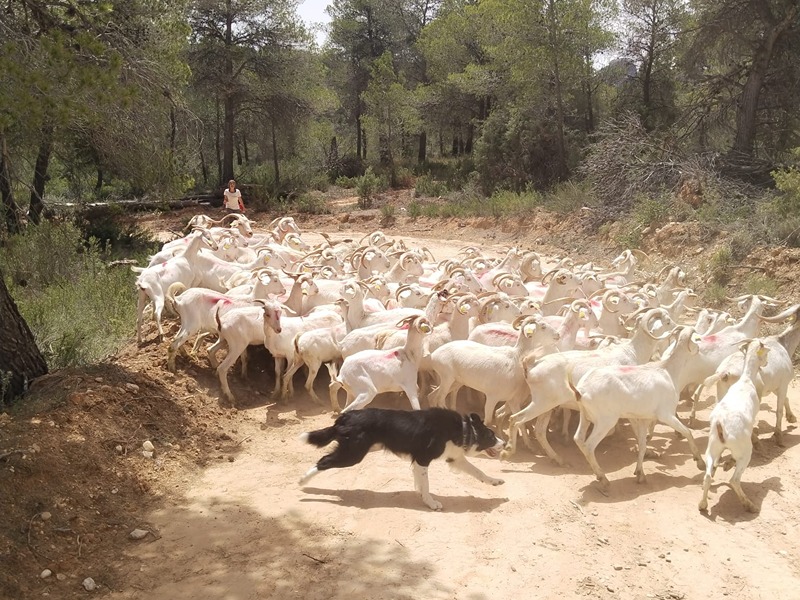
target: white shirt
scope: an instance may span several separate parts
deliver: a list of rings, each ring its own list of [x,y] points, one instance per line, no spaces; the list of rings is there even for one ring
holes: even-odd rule
[[[224,192],[224,204],[226,208],[231,209],[239,210],[239,200],[242,196],[240,191],[238,188],[232,191],[227,187]]]

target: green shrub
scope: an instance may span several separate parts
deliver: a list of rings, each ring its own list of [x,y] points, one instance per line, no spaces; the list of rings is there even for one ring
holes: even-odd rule
[[[394,218],[396,214],[396,208],[394,204],[387,203],[382,206],[380,210],[382,217],[386,220],[390,220]]]
[[[440,216],[440,210],[438,205],[430,203],[432,204],[426,204],[422,206],[422,215],[426,217],[433,218]]]
[[[409,204],[407,208],[407,214],[410,218],[414,219],[420,217],[423,213],[423,205],[416,200],[412,200]]]
[[[560,183],[547,193],[543,200],[543,206],[548,210],[562,214],[573,212],[587,206],[592,207],[598,204],[593,192],[592,186],[588,183],[567,181]]]
[[[154,243],[150,234],[130,219],[119,204],[112,203],[102,206],[86,207],[78,211],[74,216],[85,241],[92,239],[97,241],[104,250],[111,247],[135,251],[153,249]]]
[[[708,286],[706,287],[703,295],[705,303],[712,307],[721,308],[726,302],[728,293],[726,287],[719,283],[713,282]]]
[[[381,187],[381,180],[375,174],[370,166],[364,174],[358,178],[356,188],[359,200],[358,201],[359,208],[364,209],[370,208],[373,200],[375,196],[379,191]]]
[[[734,262],[733,255],[730,245],[726,244],[719,248],[711,255],[708,268],[713,281],[723,286],[727,285],[731,277],[731,266]]]
[[[447,187],[444,182],[435,180],[430,174],[425,174],[418,177],[415,186],[415,197],[439,197],[443,195],[447,192]]]
[[[665,193],[658,197],[649,197],[645,196],[639,197],[634,206],[631,215],[635,222],[645,227],[656,227],[665,223],[669,220],[670,211],[672,203],[671,197]]]
[[[412,171],[409,169],[404,167],[400,167],[395,174],[395,188],[400,189],[406,189],[411,188],[414,184],[414,177]]]
[[[353,177],[339,176],[335,181],[335,185],[347,189],[351,189],[356,187],[358,183],[359,177]]]
[[[308,214],[328,214],[330,211],[323,197],[315,194],[305,194],[300,196],[297,200],[292,203],[293,208],[299,213]]]
[[[85,243],[80,229],[71,223],[44,222],[38,226],[28,228],[24,233],[9,237],[7,245],[0,250],[0,268],[6,276],[8,287],[51,369],[95,362],[117,350],[132,333],[136,310],[136,299],[133,288],[134,276],[127,267],[106,267],[110,252],[103,251],[95,239]]]
[[[774,279],[768,276],[761,274],[753,274],[746,279],[743,286],[744,292],[747,294],[761,294],[773,297],[776,297],[779,291],[779,283]]]
[[[800,215],[800,170],[796,165],[782,169],[776,170],[771,173],[777,188],[781,193],[775,201],[774,204],[776,211],[782,216],[795,216]],[[800,148],[796,148],[792,151],[795,161],[800,162]]]

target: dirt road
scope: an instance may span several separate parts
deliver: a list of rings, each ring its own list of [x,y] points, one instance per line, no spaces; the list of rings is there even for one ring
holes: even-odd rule
[[[598,459],[612,482],[609,496],[601,494],[585,461],[574,445],[550,434],[555,447],[572,465],[558,468],[541,455],[522,449],[511,462],[474,459],[482,471],[505,480],[504,486],[488,487],[437,462],[430,469],[431,493],[445,505],[441,513],[429,511],[414,492],[411,471],[405,460],[376,451],[354,468],[320,474],[303,490],[295,482],[323,453],[297,440],[299,433],[329,425],[332,416],[300,395],[287,405],[265,404],[265,397],[251,396],[229,422],[242,442],[236,455],[222,455],[196,479],[191,473],[175,484],[179,494],[149,518],[161,539],[136,546],[118,561],[127,586],[109,597],[123,599],[214,599],[238,600],[272,598],[337,599],[368,598],[402,599],[589,598],[647,599],[718,598],[788,600],[800,597],[800,483],[800,432],[790,423],[782,449],[770,438],[774,421],[774,397],[763,402],[759,425],[762,441],[744,478],[743,488],[760,508],[760,514],[744,513],[733,491],[718,483],[712,490],[709,516],[697,512],[702,474],[696,468],[685,443],[664,427],[657,427],[652,444],[662,458],[646,461],[647,484],[637,484],[634,475],[634,440],[627,424],[599,446]],[[695,430],[702,450],[706,446],[709,406],[705,403]],[[436,244],[423,240],[439,258],[465,242]],[[374,406],[406,407],[408,401],[396,396],[379,397]],[[800,391],[795,381],[789,395],[797,408]],[[241,384],[232,388],[240,394],[253,389]],[[326,388],[320,376],[318,392],[325,398]],[[730,473],[719,472],[717,481],[726,480]]]

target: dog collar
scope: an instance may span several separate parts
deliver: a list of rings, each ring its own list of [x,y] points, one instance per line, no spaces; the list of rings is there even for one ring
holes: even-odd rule
[[[466,417],[462,417],[462,447],[465,451],[472,445],[475,434],[474,428],[471,423],[468,424],[469,416],[464,416]]]

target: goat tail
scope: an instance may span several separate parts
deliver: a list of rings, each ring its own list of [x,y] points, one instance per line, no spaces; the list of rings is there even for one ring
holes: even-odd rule
[[[391,331],[384,331],[376,335],[375,340],[375,349],[383,349],[385,343],[389,335],[395,333]]]
[[[181,294],[186,290],[186,286],[180,282],[173,282],[168,288],[165,299],[165,306],[170,313],[177,314],[175,307],[175,298]]]
[[[217,328],[218,331],[221,332],[221,327],[220,314],[219,316],[220,310],[220,303],[217,303],[217,304],[214,311],[214,315],[215,321]]]
[[[293,339],[293,343],[295,354],[295,356],[299,356],[300,354],[299,341],[300,335],[301,337],[302,333],[298,333]]]
[[[578,389],[572,383],[568,377],[567,382],[571,390],[575,396],[576,402],[580,402],[582,395]]]
[[[721,422],[717,422],[716,425],[716,432],[719,438],[722,443],[725,443],[725,437]]]
[[[301,434],[300,440],[318,447],[323,447],[334,441],[336,434],[336,427],[334,425],[322,429]]]

